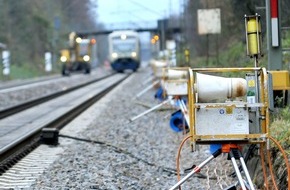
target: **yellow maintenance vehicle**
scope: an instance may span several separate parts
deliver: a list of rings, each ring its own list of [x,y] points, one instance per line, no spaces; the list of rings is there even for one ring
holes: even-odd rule
[[[82,72],[86,74],[89,74],[91,70],[91,59],[93,46],[96,42],[97,41],[93,38],[91,39],[87,38],[83,38],[79,36],[77,36],[75,32],[71,32],[69,36],[69,47],[68,49],[64,49],[60,51],[60,60],[62,64],[62,69],[61,71],[62,75],[66,76],[70,74],[72,72]]]

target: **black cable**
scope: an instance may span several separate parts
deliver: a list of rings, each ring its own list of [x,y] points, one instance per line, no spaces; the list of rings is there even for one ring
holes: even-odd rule
[[[127,151],[113,145],[100,141],[85,139],[77,137],[74,137],[66,135],[59,134],[59,137],[69,138],[70,139],[86,142],[93,143],[97,144],[104,145],[111,148],[115,151],[119,153],[123,153],[130,156],[131,157],[136,159],[139,161],[141,161],[146,164],[150,166],[158,167],[159,168],[163,170],[161,171],[167,172],[174,175],[178,175],[177,174],[176,170],[171,168],[158,166],[156,164],[152,163],[149,162],[143,159],[138,157],[131,153]],[[209,177],[201,173],[198,174],[194,177],[206,179],[207,178],[214,180],[218,179],[215,177]]]
[[[122,153],[123,153],[130,156],[131,157],[137,159],[137,160],[142,162],[150,166],[152,166],[156,167],[160,169],[162,169],[162,171],[167,172],[171,174],[177,175],[177,173],[175,169],[165,167],[157,166],[156,164],[152,163],[149,162],[143,159],[138,157],[131,153],[116,146],[100,141],[85,139],[77,137],[74,137],[66,135],[59,134],[59,137],[69,138],[70,139],[86,142],[98,144],[103,145],[107,147],[112,148],[115,152]]]
[[[106,144],[106,143],[99,141],[92,140],[86,139],[75,137],[70,136],[66,135],[59,134],[59,137],[62,137],[76,140],[80,141],[93,143],[98,144]]]

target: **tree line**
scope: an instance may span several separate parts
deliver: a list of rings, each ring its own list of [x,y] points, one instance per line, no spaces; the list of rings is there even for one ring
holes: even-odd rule
[[[11,60],[10,62],[17,66],[21,66],[24,64],[33,64],[33,66],[42,70],[43,65],[44,53],[48,51],[57,54],[58,50],[67,46],[68,35],[71,31],[88,30],[92,30],[98,27],[96,14],[93,14],[92,7],[96,5],[89,0],[21,0],[17,1],[5,0],[0,0],[0,42],[6,44],[11,54]]]

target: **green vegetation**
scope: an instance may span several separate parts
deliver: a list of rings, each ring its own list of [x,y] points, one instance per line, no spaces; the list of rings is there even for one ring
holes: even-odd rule
[[[222,1],[214,0],[196,0],[194,1],[188,1],[184,11],[184,14],[182,20],[183,33],[182,50],[185,47],[190,49],[191,61],[191,66],[198,67],[225,67],[248,66],[253,66],[253,61],[246,56],[245,37],[245,26],[244,15],[255,15],[256,13],[260,15],[262,28],[262,44],[263,46],[262,51],[266,56],[259,60],[261,66],[267,66],[266,32],[266,15],[264,10],[255,8],[265,6],[265,1],[260,1],[246,0],[242,1],[238,0],[226,0]],[[213,9],[215,8],[219,8],[221,13],[221,34],[214,34],[202,35],[198,34],[197,13],[199,9]],[[280,20],[282,26],[289,26],[290,20],[290,0],[281,0],[281,10],[280,10],[282,17]],[[283,30],[286,34],[281,35],[285,41],[283,41],[283,47],[290,48],[290,34]],[[288,62],[290,62],[290,55],[288,55]]]
[[[16,79],[20,79],[18,78],[25,79],[32,78],[42,76],[46,74],[44,71],[44,63],[42,67],[43,68],[37,67],[33,66],[35,65],[29,64],[23,64],[19,65],[11,65],[11,69],[10,78],[11,80]],[[58,73],[60,72],[53,71],[53,72],[49,74]],[[39,64],[38,66],[40,66]]]
[[[276,112],[276,114],[273,114],[273,121],[271,122],[270,129],[270,135],[277,140],[282,147],[285,151],[288,157],[288,161],[290,158],[290,106],[286,107],[281,109]],[[271,152],[273,159],[272,161],[274,170],[276,174],[277,184],[278,182],[279,189],[286,189],[289,182],[289,177],[287,173],[287,169],[284,158],[281,151],[278,148],[275,143],[271,143],[271,148],[272,146]]]
[[[207,57],[198,57],[191,61],[191,67],[218,67],[222,68],[231,67],[253,67],[254,65],[254,59],[249,58],[246,54],[246,44],[240,41],[235,41],[231,43],[231,45],[227,48],[229,49],[224,50],[221,52],[219,52],[219,55],[212,56],[207,59]],[[268,57],[264,56],[259,59],[259,66],[264,67],[268,66],[267,65],[267,58]],[[243,78],[244,76],[243,72],[237,75],[238,74],[226,73],[221,74],[224,76],[231,77],[231,76],[236,77],[242,75]]]
[[[288,154],[290,154],[290,129],[290,106],[287,106],[287,107],[280,109],[277,113],[273,115],[273,122],[272,122],[270,127],[271,135],[272,136],[279,141],[283,148],[288,150]]]
[[[283,37],[282,40],[282,47],[290,49],[290,31],[283,31],[282,36]],[[287,51],[283,52],[283,59],[284,69],[288,69],[289,71],[290,67],[290,51]]]
[[[32,65],[26,64],[24,64],[20,66],[12,65],[11,64],[11,68],[10,79],[15,79],[19,78],[20,75],[22,79],[31,78],[36,77],[40,75],[39,70],[38,70],[34,67]]]
[[[206,57],[199,57],[193,60],[192,66],[195,67],[248,67],[253,66],[253,60],[252,60],[246,56],[246,45],[243,43],[239,41],[234,41],[236,42],[232,42],[228,49],[218,53],[220,54],[218,55],[212,56],[208,58],[208,62]],[[263,60],[263,65],[265,61]]]
[[[60,49],[67,47],[68,39],[68,34],[73,31],[91,31],[98,27],[96,18],[91,9],[93,3],[89,0],[60,0],[24,0],[18,1],[0,0],[0,42],[6,44],[7,48],[10,52],[10,74],[9,79],[20,79],[43,75],[44,73],[44,56],[45,52],[49,52],[53,53],[55,59],[52,60],[58,61],[57,60],[58,53]],[[1,74],[0,80],[4,78]],[[58,68],[54,68],[55,72]],[[2,69],[2,63],[0,68]]]

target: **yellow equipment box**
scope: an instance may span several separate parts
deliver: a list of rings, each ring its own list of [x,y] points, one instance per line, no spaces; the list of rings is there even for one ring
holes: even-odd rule
[[[282,70],[280,71],[270,71],[270,72],[272,75],[273,86],[273,90],[290,90],[289,73],[287,70]]]

